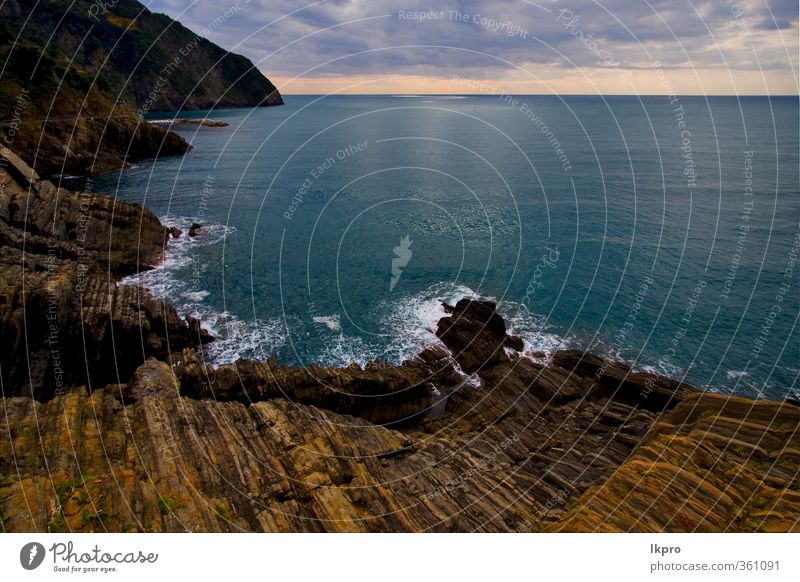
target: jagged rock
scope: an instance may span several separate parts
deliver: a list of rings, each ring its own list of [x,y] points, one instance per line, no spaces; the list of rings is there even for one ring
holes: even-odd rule
[[[551,360],[552,364],[585,378],[595,379],[598,389],[614,398],[658,413],[672,408],[690,393],[696,391],[693,387],[685,383],[658,375],[644,372],[635,372],[625,363],[600,358],[592,354],[576,350],[562,350],[554,353]]]
[[[297,368],[247,360],[216,368],[202,362],[202,344],[212,339],[197,320],[182,320],[171,306],[136,287],[116,284],[117,277],[152,265],[162,253],[168,235],[156,218],[137,206],[116,202],[114,229],[109,226],[111,202],[95,195],[87,203],[43,180],[20,161],[6,155],[0,174],[8,194],[0,208],[0,366],[3,390],[0,449],[0,524],[10,531],[586,531],[595,529],[657,531],[787,531],[797,528],[800,409],[794,406],[699,393],[675,380],[634,372],[626,365],[579,352],[556,352],[550,364],[538,363],[520,355],[521,341],[510,337],[492,302],[461,300],[438,325],[441,342],[399,366],[373,362],[364,368]],[[95,226],[77,228],[82,216]]]
[[[466,383],[449,395],[444,413],[409,424],[395,422],[392,429],[364,420],[375,413],[354,398],[385,387],[383,375],[400,386],[425,362],[440,364],[447,352],[434,347],[413,365],[380,367],[375,377],[358,368],[301,370],[243,360],[216,370],[202,364],[195,350],[186,348],[168,364],[150,359],[135,372],[129,384],[94,391],[74,390],[43,403],[24,397],[4,399],[0,430],[11,438],[0,442],[0,473],[14,472],[4,490],[6,527],[12,531],[493,531],[587,530],[596,527],[650,531],[699,529],[784,530],[795,528],[799,408],[696,393],[658,422],[656,413],[604,396],[592,379],[518,358],[486,369],[478,385]],[[730,511],[750,491],[758,492],[746,515]],[[732,479],[734,505],[718,493]],[[723,510],[700,524],[693,517],[711,514],[719,502]],[[674,512],[681,503],[691,508],[685,520]],[[744,461],[728,465],[726,451]],[[643,488],[651,474],[664,476]],[[405,391],[397,390],[388,397],[397,399]],[[320,377],[331,390],[320,390]],[[252,393],[264,400],[250,403]],[[691,476],[673,477],[685,469]]]
[[[102,387],[109,383],[126,383],[135,369],[149,357],[168,358],[170,352],[210,341],[210,335],[201,331],[198,323],[182,320],[172,306],[153,299],[150,293],[133,286],[119,285],[109,278],[109,273],[116,278],[146,268],[161,259],[165,244],[165,229],[154,215],[141,207],[98,195],[84,195],[57,188],[43,180],[15,155],[1,150],[0,178],[8,185],[0,212],[0,337],[4,348],[0,354],[0,366],[6,394],[29,394],[44,400],[75,386]]]
[[[542,401],[557,403],[562,403],[586,396],[595,385],[591,382],[558,368],[548,368],[525,359],[521,359],[510,363],[505,363],[483,370],[481,377],[490,385],[495,385],[515,383],[519,392],[525,389],[529,390]]]
[[[215,368],[202,362],[193,349],[186,349],[178,356],[173,358],[174,370],[181,382],[181,394],[186,396],[249,403],[278,398],[285,398],[293,402],[316,406],[340,413],[358,416],[377,424],[399,424],[417,422],[431,404],[431,374],[421,365],[410,363],[404,365],[362,369],[355,365],[344,368],[325,368],[314,366],[302,368],[279,366],[273,362],[264,363],[242,359],[233,364]]]
[[[73,261],[58,261],[4,246],[0,251],[0,292],[5,300],[0,311],[0,336],[4,347],[0,359],[6,394],[33,393],[35,398],[46,399],[71,386],[88,385],[94,387],[126,382],[135,369],[149,357],[168,358],[170,353],[209,340],[191,329],[188,322],[180,318],[172,306],[153,299],[148,291],[132,286],[115,284],[103,278],[82,272]]]
[[[518,351],[523,348],[522,340],[507,335],[505,321],[496,313],[496,306],[493,302],[468,299],[462,299],[453,307],[445,306],[450,315],[439,321],[436,334],[451,351],[455,359],[466,373],[474,373],[484,368],[510,361],[504,350],[505,346]]]
[[[214,341],[214,336],[209,331],[202,327],[202,322],[194,317],[187,317],[185,321],[187,322],[188,326],[189,336],[191,339],[190,345],[200,346]]]
[[[79,193],[56,187],[49,181],[40,179],[28,165],[6,148],[0,150],[0,174],[8,185],[0,210],[3,221],[3,243],[22,249],[23,237],[32,239],[33,247],[26,246],[27,251],[80,262],[88,268],[96,266],[99,273],[109,272],[118,277],[128,275],[158,263],[162,258],[165,247],[166,231],[153,213],[139,205],[116,200],[111,197],[85,192]]]
[[[5,398],[0,430],[12,437],[0,442],[0,472],[8,474],[12,457],[15,476],[4,492],[6,527],[12,531],[490,531],[537,530],[554,519],[553,509],[564,508],[592,483],[605,481],[632,451],[632,438],[654,419],[623,405],[599,401],[586,410],[575,404],[551,408],[530,392],[516,393],[514,386],[493,387],[489,394],[468,390],[451,413],[438,417],[428,432],[411,427],[397,431],[350,416],[278,398],[251,404],[174,397],[174,377],[165,365],[151,360],[138,370],[129,387],[157,386],[126,407],[119,402],[117,385],[90,393],[75,391],[41,404],[28,398]],[[583,425],[606,409],[624,420],[622,425],[591,432]],[[500,414],[511,406],[517,413]],[[580,419],[566,425],[564,418]]]

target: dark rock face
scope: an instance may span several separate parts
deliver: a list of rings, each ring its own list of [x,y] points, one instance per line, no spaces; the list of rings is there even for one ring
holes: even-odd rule
[[[595,379],[598,390],[618,400],[656,412],[661,412],[672,408],[695,389],[684,383],[665,377],[643,372],[634,372],[627,364],[610,360],[604,360],[594,355],[576,350],[563,350],[555,353],[552,358],[553,364],[570,371],[581,377]]]
[[[109,383],[124,383],[148,357],[168,358],[170,352],[209,341],[210,337],[196,322],[182,320],[172,306],[152,299],[147,291],[114,282],[119,278],[155,264],[163,257],[167,233],[154,214],[141,207],[96,194],[80,194],[61,189],[42,179],[14,154],[6,150],[0,151],[0,178],[5,186],[0,215],[0,294],[3,298],[0,314],[0,336],[3,346],[0,361],[6,394],[32,394],[35,398],[48,399],[73,386],[102,387]]]
[[[338,369],[313,366],[302,368],[280,366],[272,362],[264,363],[242,359],[233,364],[216,368],[203,364],[194,349],[186,349],[179,355],[172,355],[173,367],[180,382],[181,395],[193,398],[207,398],[225,401],[234,401],[246,404],[278,398],[284,398],[295,403],[312,406],[363,418],[376,424],[399,425],[418,423],[431,403],[430,375],[424,367],[415,363],[364,370],[356,366]]]
[[[461,299],[451,311],[449,317],[442,318],[437,325],[437,335],[452,352],[455,359],[466,373],[473,373],[487,367],[510,361],[504,350],[505,346],[518,351],[523,348],[521,339],[507,336],[505,322],[496,312],[496,305],[488,301],[478,301],[470,299]]]
[[[78,193],[55,187],[50,181],[40,179],[37,173],[11,151],[2,147],[0,151],[0,167],[8,172],[6,193],[0,213],[3,220],[2,235],[6,244],[22,248],[24,237],[27,250],[38,254],[51,255],[60,260],[67,259],[83,263],[87,268],[96,266],[98,272],[109,271],[115,278],[136,273],[140,266],[147,268],[161,261],[165,247],[166,231],[154,214],[138,205],[124,203],[107,196],[90,193]]]
[[[191,145],[182,137],[176,133],[146,122],[130,106],[117,106],[105,96],[92,91],[89,95],[62,93],[49,97],[38,94],[45,89],[37,86],[37,92],[29,98],[46,102],[55,101],[55,111],[39,111],[33,105],[17,116],[19,128],[13,130],[13,146],[16,152],[42,175],[88,175],[116,171],[129,167],[133,161],[164,156],[181,155],[191,150]],[[0,89],[0,102],[7,102],[15,97]],[[0,122],[0,132],[9,136],[13,129]],[[10,114],[0,114],[4,120],[11,119]],[[10,85],[2,82],[0,86],[7,89]]]

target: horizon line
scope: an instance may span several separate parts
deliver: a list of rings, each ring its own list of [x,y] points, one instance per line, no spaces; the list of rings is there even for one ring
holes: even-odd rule
[[[280,95],[303,96],[405,96],[409,97],[420,96],[463,96],[467,97],[480,96],[490,97],[515,96],[549,96],[553,97],[570,96],[621,97],[668,97],[662,93],[651,94],[637,93],[523,93],[403,93],[392,92],[382,93],[349,93],[335,92],[329,93],[283,92],[278,89]],[[699,94],[688,93],[684,94],[676,94],[675,97],[800,97],[800,94],[779,94],[749,93],[745,94],[727,93]]]

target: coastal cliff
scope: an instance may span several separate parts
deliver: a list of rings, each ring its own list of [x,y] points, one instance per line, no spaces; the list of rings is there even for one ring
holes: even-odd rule
[[[230,107],[252,107],[282,104],[282,98],[272,83],[245,57],[228,52],[164,15],[152,13],[136,0],[106,2],[56,0],[29,6],[17,0],[10,0],[0,5],[0,57],[5,64],[0,81],[0,130],[5,144],[41,174],[90,174],[118,170],[135,160],[184,153],[192,147],[178,134],[145,122],[140,115],[153,111],[173,111]]]
[[[0,238],[0,334],[3,345],[0,430],[0,522],[6,531],[792,531],[800,529],[800,409],[792,404],[742,399],[698,391],[688,385],[578,351],[560,351],[543,360],[528,359],[491,302],[466,299],[448,307],[436,330],[441,343],[402,364],[343,368],[299,367],[245,360],[214,368],[203,361],[202,343],[213,341],[196,320],[183,320],[169,304],[153,300],[146,291],[117,282],[123,276],[157,264],[173,237],[146,208],[90,193],[69,192],[43,180],[11,151],[0,155]]]

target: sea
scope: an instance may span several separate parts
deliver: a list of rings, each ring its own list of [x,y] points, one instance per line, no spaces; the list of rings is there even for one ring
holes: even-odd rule
[[[472,296],[496,301],[512,332],[525,340],[526,357],[544,358],[558,348],[584,349],[717,392],[772,399],[799,398],[800,361],[800,183],[798,97],[415,95],[286,95],[284,106],[180,113],[180,117],[224,121],[228,127],[175,126],[194,147],[187,155],[139,162],[133,169],[92,178],[94,190],[148,206],[166,224],[183,228],[183,236],[171,242],[162,265],[129,278],[175,306],[182,315],[197,317],[219,339],[206,347],[206,358],[216,364],[273,356],[285,364],[339,366],[372,362],[399,363],[438,341],[433,331],[447,304]],[[86,179],[70,178],[66,185],[82,190]],[[196,238],[187,237],[192,222],[203,224]]]

